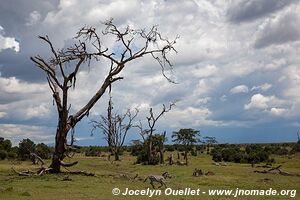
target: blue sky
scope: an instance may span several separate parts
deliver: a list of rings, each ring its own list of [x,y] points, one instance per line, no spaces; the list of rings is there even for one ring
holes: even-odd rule
[[[296,133],[300,128],[300,27],[300,1],[260,0],[213,1],[204,0],[176,1],[161,0],[143,1],[132,0],[128,1],[89,0],[85,1],[69,0],[40,1],[36,0],[12,0],[0,2],[0,136],[11,139],[15,145],[23,138],[30,138],[36,142],[54,143],[57,115],[46,80],[45,74],[32,63],[29,58],[38,54],[48,58],[50,54],[46,46],[38,40],[37,35],[48,35],[57,49],[66,47],[72,43],[76,32],[84,25],[97,27],[100,32],[104,27],[99,23],[112,17],[118,26],[123,27],[129,25],[135,28],[146,28],[157,24],[161,33],[171,39],[180,36],[175,46],[179,53],[168,55],[175,68],[170,77],[180,84],[171,84],[162,76],[159,65],[149,57],[130,64],[122,73],[125,79],[113,85],[113,98],[115,110],[121,113],[130,108],[140,108],[138,119],[147,126],[145,118],[151,106],[157,114],[161,109],[162,105],[177,100],[176,107],[161,118],[156,127],[158,132],[166,130],[168,135],[181,128],[192,128],[200,130],[203,135],[215,136],[220,143],[246,143],[291,142],[297,139]],[[71,112],[80,109],[99,87],[108,66],[105,62],[93,62],[88,70],[84,68],[78,75],[76,87],[70,94]],[[91,111],[90,115],[77,125],[76,130],[77,143],[83,145],[106,144],[100,131],[90,137],[91,127],[88,120],[99,118],[100,113],[105,115],[107,103],[106,94]],[[132,129],[128,136],[127,144],[132,139],[139,139],[138,130]],[[115,50],[114,41],[105,37],[104,44]]]

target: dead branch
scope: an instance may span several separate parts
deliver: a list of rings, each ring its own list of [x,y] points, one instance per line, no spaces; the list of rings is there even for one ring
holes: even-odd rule
[[[30,156],[32,160],[33,164],[38,164],[40,161],[41,165],[42,165],[46,164],[45,163],[42,158],[35,153],[30,153]]]
[[[24,171],[20,171],[20,172],[16,170],[12,167],[11,169],[17,174],[20,176],[40,176],[46,173],[47,173],[52,170],[52,168],[48,168],[42,167],[38,170],[36,172],[28,170]]]
[[[95,176],[95,173],[83,171],[70,171],[67,173],[80,175],[91,176]]]
[[[279,174],[285,176],[293,176],[300,177],[300,174],[296,173],[291,173],[283,171],[280,169],[282,165],[279,165],[279,166],[271,168],[272,169],[264,170],[260,170],[262,171],[256,170],[253,172],[258,173],[262,173],[266,174],[264,173]]]
[[[292,173],[286,172],[279,170],[279,174],[283,175],[284,176],[291,176],[300,177],[300,174],[296,173]]]
[[[72,163],[68,163],[61,161],[60,162],[61,166],[66,167],[70,167],[75,165],[78,164],[78,161],[76,161]]]
[[[133,127],[133,122],[134,120],[137,116],[139,111],[136,107],[134,111],[130,110],[132,109],[127,109],[126,113],[122,115],[123,114],[112,113],[111,99],[110,98],[109,105],[109,112],[108,116],[106,116],[100,115],[100,121],[92,120],[91,122],[93,127],[92,132],[97,129],[100,129],[104,135],[105,140],[107,141],[111,151],[115,156],[115,160],[119,160],[119,157],[120,151],[124,144],[127,135],[129,130]]]

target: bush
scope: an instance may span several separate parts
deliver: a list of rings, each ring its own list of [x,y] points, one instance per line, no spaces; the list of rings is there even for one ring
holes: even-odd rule
[[[292,148],[291,153],[293,153],[300,152],[300,140],[293,146],[293,150]]]
[[[8,156],[6,151],[4,150],[0,150],[0,160],[3,160],[7,158],[7,156]]]
[[[245,151],[241,150],[241,146],[237,145],[219,145],[214,147],[215,148],[211,151],[212,159],[216,162],[221,162],[222,160],[227,162],[244,163],[252,163],[265,162],[269,160],[270,151],[266,151],[259,145],[250,145],[246,146]]]
[[[99,157],[101,155],[101,151],[100,148],[92,146],[90,146],[85,152],[85,156],[95,157]]]
[[[50,147],[49,147],[43,143],[39,144],[36,147],[36,154],[40,156],[43,159],[47,159],[51,158],[51,151]]]
[[[234,157],[237,152],[238,154],[238,150],[234,148],[225,148],[227,149],[223,149],[222,152],[222,157],[224,161],[228,162],[232,162],[234,161]]]
[[[146,148],[142,148],[144,149],[140,151],[137,155],[137,159],[136,163],[139,164],[149,164],[148,162],[148,158]],[[151,165],[155,165],[159,164],[159,158],[158,154],[154,154],[156,155],[153,155],[153,161],[152,159]]]
[[[11,149],[12,145],[11,141],[7,139],[5,140],[4,138],[0,137],[0,150],[5,150],[7,152]]]
[[[31,152],[35,152],[35,146],[34,142],[27,138],[28,139],[23,139],[19,144],[19,148],[18,155],[21,160],[31,159],[30,158],[30,154]]]
[[[191,153],[192,156],[197,156],[197,150],[192,150]]]
[[[148,162],[147,152],[144,150],[140,150],[142,151],[136,152],[137,160],[136,162],[137,164],[144,163]]]
[[[215,148],[211,151],[212,159],[216,162],[221,162],[222,160],[222,155],[221,148]]]
[[[10,159],[16,159],[17,157],[17,153],[11,151],[7,153],[7,157]]]
[[[165,145],[166,152],[167,151],[171,152],[175,151],[175,149],[174,145]]]
[[[132,145],[131,154],[133,156],[137,156],[142,152],[140,151],[144,151],[144,145],[141,143],[139,143],[137,144],[133,146]]]

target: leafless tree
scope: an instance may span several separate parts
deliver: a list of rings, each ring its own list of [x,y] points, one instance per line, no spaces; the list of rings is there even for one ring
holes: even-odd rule
[[[161,111],[158,115],[155,116],[154,112],[153,114],[153,110],[152,106],[149,110],[149,115],[150,116],[146,117],[147,121],[147,125],[148,125],[147,129],[144,129],[141,122],[139,124],[135,125],[140,131],[139,133],[142,137],[144,142],[147,146],[147,150],[148,164],[153,164],[153,138],[153,134],[155,130],[155,126],[157,122],[163,115],[171,110],[174,105],[175,107],[175,103],[170,103],[167,107],[164,103],[163,106],[163,107]],[[161,155],[161,151],[160,152],[161,159],[163,159],[163,155]],[[163,143],[162,146],[161,150],[163,149]],[[164,138],[165,140],[165,135]]]
[[[104,137],[110,146],[113,154],[114,154],[115,160],[116,161],[120,160],[119,155],[120,155],[120,151],[124,144],[128,131],[132,128],[134,119],[135,119],[139,111],[140,110],[136,109],[132,112],[129,108],[126,113],[123,115],[117,114],[112,112],[111,116],[110,117],[106,117],[102,115],[100,117],[100,121],[94,120],[91,121],[93,128],[92,132],[96,129],[101,129],[101,130],[105,137]]]
[[[80,29],[75,38],[75,44],[66,49],[56,50],[48,36],[39,36],[40,39],[48,45],[52,54],[51,59],[45,59],[38,55],[30,58],[36,65],[46,73],[49,86],[52,92],[58,114],[58,122],[55,140],[55,149],[50,167],[52,173],[59,173],[61,166],[68,167],[78,163],[64,163],[63,160],[73,148],[74,128],[81,119],[88,115],[90,111],[98,100],[102,97],[105,92],[110,85],[118,80],[124,79],[118,74],[132,61],[142,58],[147,55],[151,56],[158,62],[161,67],[163,75],[170,81],[172,81],[165,75],[164,70],[168,67],[172,70],[172,66],[166,55],[171,51],[176,51],[173,47],[177,39],[170,41],[162,37],[155,25],[150,30],[142,29],[135,30],[128,26],[125,28],[120,28],[115,25],[112,19],[104,23],[105,28],[103,32],[98,33],[94,27],[84,27]],[[107,61],[110,63],[105,70],[107,71],[103,82],[99,85],[98,90],[87,102],[85,105],[73,113],[70,113],[71,104],[69,102],[69,90],[71,87],[75,88],[76,80],[78,73],[81,69],[92,61],[100,61],[98,60]],[[115,39],[117,50],[111,50],[103,45],[102,38],[108,38]],[[71,131],[71,141],[67,142],[67,135]]]

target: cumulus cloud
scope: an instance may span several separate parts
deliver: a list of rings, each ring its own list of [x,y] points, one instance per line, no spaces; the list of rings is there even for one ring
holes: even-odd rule
[[[234,94],[241,93],[248,93],[249,89],[248,86],[244,85],[239,85],[237,86],[236,86],[231,89],[230,88],[230,93]]]
[[[271,111],[271,114],[276,116],[280,116],[287,112],[287,110],[283,108],[277,108],[273,107],[275,108],[271,108],[270,113]]]
[[[19,52],[20,48],[19,44],[14,37],[8,37],[4,36],[4,29],[1,25],[0,28],[0,52],[5,49],[12,49],[16,52]]]
[[[51,108],[51,98],[52,98],[46,83],[40,84],[21,81],[14,77],[4,78],[6,77],[0,77],[0,112],[3,113],[1,117],[17,121],[28,120],[34,118],[49,118],[51,115],[50,106]]]
[[[273,96],[263,96],[263,95],[259,93],[254,95],[251,98],[250,103],[245,105],[244,107],[246,110],[253,109],[265,109],[269,107],[269,103],[275,100],[275,97]]]

